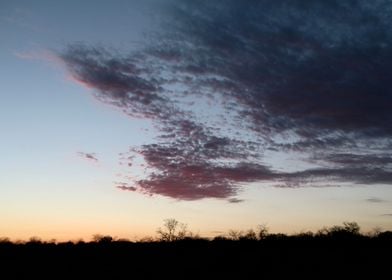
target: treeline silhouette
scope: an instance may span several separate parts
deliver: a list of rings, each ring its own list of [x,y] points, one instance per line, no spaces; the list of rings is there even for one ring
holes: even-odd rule
[[[11,272],[11,279],[33,279],[37,277],[88,278],[104,277],[110,279],[156,279],[157,277],[165,279],[220,279],[224,278],[257,279],[292,277],[310,278],[314,279],[327,277],[346,278],[370,277],[373,279],[390,273],[392,241],[392,232],[377,230],[367,234],[361,233],[359,225],[354,222],[346,222],[342,225],[324,228],[316,232],[304,232],[290,235],[279,233],[269,233],[266,226],[259,226],[257,230],[239,231],[231,230],[227,234],[209,238],[203,238],[187,230],[187,226],[174,219],[167,219],[157,231],[157,238],[146,238],[136,241],[114,238],[108,235],[94,235],[93,240],[89,242],[82,241],[70,242],[43,241],[38,238],[32,238],[28,241],[13,242],[6,238],[0,238],[0,271],[5,275]]]

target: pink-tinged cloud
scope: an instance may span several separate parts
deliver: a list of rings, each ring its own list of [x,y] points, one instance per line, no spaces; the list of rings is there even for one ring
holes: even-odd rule
[[[272,173],[263,166],[259,165],[238,164],[233,166],[220,166],[204,162],[198,164],[184,161],[174,164],[153,163],[149,162],[150,166],[161,171],[151,175],[146,179],[137,181],[139,190],[147,194],[158,194],[182,200],[194,200],[204,198],[227,198],[235,196],[241,188],[240,182],[252,182],[256,181],[269,180],[274,177]]]
[[[90,84],[83,80],[81,80],[76,77],[72,75],[67,75],[67,80],[71,81],[71,82],[87,89],[94,89],[94,86]]]
[[[58,65],[63,66],[64,61],[55,53],[49,50],[40,50],[38,51],[15,51],[13,54],[18,58],[26,60],[36,60],[45,61],[55,65]]]

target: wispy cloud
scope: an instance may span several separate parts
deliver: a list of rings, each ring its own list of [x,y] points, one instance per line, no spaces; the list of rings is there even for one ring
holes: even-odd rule
[[[365,200],[368,202],[373,203],[382,203],[387,201],[376,197],[372,197]]]
[[[90,161],[97,162],[99,161],[95,153],[89,153],[81,152],[77,152],[78,156],[86,160]]]
[[[233,199],[245,182],[271,182],[283,186],[325,185],[326,181],[360,184],[392,184],[392,114],[390,108],[392,101],[389,78],[392,73],[392,37],[389,31],[392,27],[392,23],[384,12],[386,6],[392,7],[388,1],[378,1],[370,5],[368,1],[253,1],[247,0],[241,2],[230,0],[224,2],[200,1],[171,1],[161,10],[166,23],[158,35],[144,48],[129,54],[119,53],[105,48],[78,44],[71,45],[59,55],[65,63],[74,79],[96,90],[96,97],[103,102],[117,106],[130,116],[151,119],[160,133],[155,143],[132,148],[130,152],[146,161],[147,176],[134,182],[135,190],[148,194],[158,194],[175,198],[190,200],[208,197]],[[265,155],[265,151],[301,155],[297,160],[313,165],[296,171],[277,170]]]
[[[129,184],[127,183],[116,183],[116,188],[117,188],[123,191],[132,191],[132,192],[137,190],[137,188],[133,186],[129,186]]]
[[[231,203],[239,203],[244,201],[244,200],[236,198],[230,198],[228,201]]]
[[[17,58],[29,60],[40,60],[49,62],[55,64],[63,64],[63,60],[55,53],[49,50],[39,49],[37,50],[31,51],[14,51],[13,53]]]

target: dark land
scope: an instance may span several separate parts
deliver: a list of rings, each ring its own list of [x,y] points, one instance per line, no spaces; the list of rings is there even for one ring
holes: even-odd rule
[[[97,278],[114,279],[256,279],[306,278],[311,279],[365,279],[389,279],[391,270],[392,232],[388,231],[370,235],[364,235],[343,227],[336,227],[313,234],[308,232],[295,235],[273,234],[266,234],[259,236],[251,234],[238,236],[235,240],[228,237],[217,237],[211,240],[195,237],[184,237],[179,240],[138,242],[115,240],[108,236],[103,236],[92,242],[45,242],[33,239],[23,243],[14,243],[4,239],[0,243],[0,260],[1,276],[10,275],[2,279],[40,279],[44,278],[59,279],[93,279]]]

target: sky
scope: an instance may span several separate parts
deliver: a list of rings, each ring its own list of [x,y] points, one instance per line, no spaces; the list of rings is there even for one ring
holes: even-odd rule
[[[391,1],[294,1],[177,0],[91,1],[14,1],[0,0],[0,130],[0,236],[7,236],[15,240],[36,236],[46,239],[70,240],[89,239],[94,234],[103,234],[132,239],[153,236],[166,218],[174,218],[187,224],[190,230],[203,236],[221,235],[231,229],[244,230],[264,224],[273,232],[296,233],[356,220],[365,232],[377,227],[392,231],[392,94],[390,82],[392,71],[392,22],[389,15],[392,9]]]

